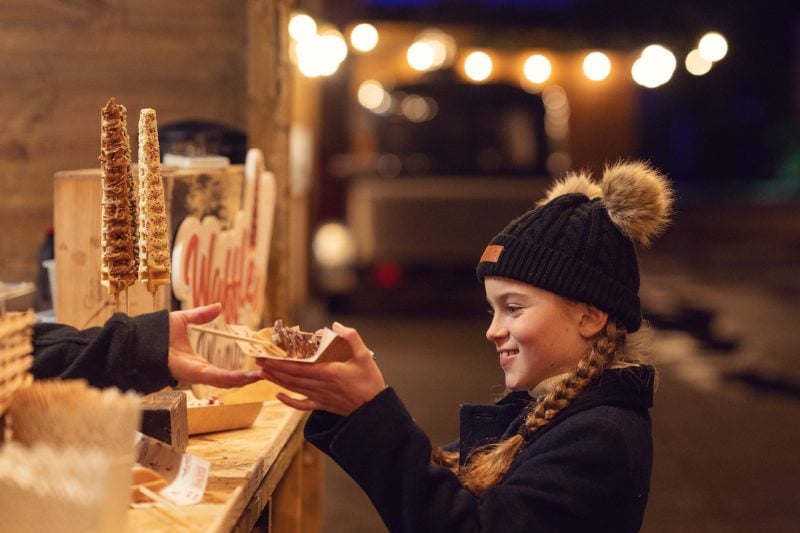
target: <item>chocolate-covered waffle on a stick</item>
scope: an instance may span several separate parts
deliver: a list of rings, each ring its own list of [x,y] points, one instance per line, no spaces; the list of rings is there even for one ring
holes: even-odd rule
[[[135,282],[137,275],[135,240],[136,206],[132,196],[133,178],[131,167],[131,154],[130,143],[127,131],[127,113],[125,107],[116,103],[112,97],[101,110],[101,152],[100,156],[102,184],[102,220],[101,243],[102,264],[101,269],[101,283],[108,288],[110,294],[117,295]]]
[[[164,193],[161,169],[156,110],[147,108],[140,111],[139,126],[138,176],[139,180],[139,280],[147,285],[148,292],[155,293],[160,285],[170,284],[170,252]]]

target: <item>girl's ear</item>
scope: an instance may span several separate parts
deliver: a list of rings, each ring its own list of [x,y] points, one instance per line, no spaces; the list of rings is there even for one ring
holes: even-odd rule
[[[579,326],[579,330],[582,336],[589,338],[593,337],[602,331],[605,327],[608,321],[608,313],[588,304],[584,304],[583,312],[580,319]]]

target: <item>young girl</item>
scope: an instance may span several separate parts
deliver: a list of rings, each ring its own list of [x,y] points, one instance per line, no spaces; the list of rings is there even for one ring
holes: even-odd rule
[[[647,500],[652,459],[651,408],[655,370],[641,361],[626,339],[641,326],[636,245],[646,245],[666,227],[673,197],[666,179],[644,163],[623,163],[607,168],[599,185],[583,174],[573,174],[556,183],[539,205],[511,222],[486,248],[477,267],[493,316],[485,337],[495,346],[509,393],[495,405],[463,405],[459,441],[436,451],[391,388],[387,387],[371,353],[356,331],[334,322],[334,330],[348,341],[354,356],[346,362],[304,364],[288,361],[260,360],[264,377],[306,397],[300,400],[281,394],[278,398],[291,407],[314,410],[305,429],[306,438],[337,462],[367,493],[390,531],[402,532],[572,532],[626,532],[640,529]]]

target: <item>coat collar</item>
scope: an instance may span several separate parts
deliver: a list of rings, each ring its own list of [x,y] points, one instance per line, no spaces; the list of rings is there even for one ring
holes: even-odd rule
[[[573,403],[535,436],[543,433],[550,427],[555,425],[568,413],[572,414],[601,405],[619,406],[637,410],[646,410],[653,406],[653,395],[655,380],[655,371],[649,364],[640,366],[610,369],[594,380]],[[466,404],[461,406],[460,423],[460,459],[463,465],[472,450],[478,447],[500,441],[516,433],[528,408],[533,406],[535,401],[527,391],[509,393],[494,405]]]
[[[496,442],[503,433],[505,429],[512,425],[524,410],[526,406],[533,404],[533,400],[526,391],[510,393],[494,405],[470,404],[461,405],[460,418],[460,463],[464,465],[470,452],[478,447]]]

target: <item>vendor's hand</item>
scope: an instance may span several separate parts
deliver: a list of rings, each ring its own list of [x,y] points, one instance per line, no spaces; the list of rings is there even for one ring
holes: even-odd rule
[[[260,371],[237,371],[221,369],[213,365],[194,351],[189,339],[188,332],[189,324],[203,324],[211,321],[218,316],[222,306],[218,303],[181,311],[174,311],[169,314],[169,336],[168,367],[174,379],[185,384],[204,384],[224,388],[237,387],[251,383],[260,379]]]
[[[345,416],[373,398],[386,387],[383,377],[375,362],[371,352],[366,346],[356,330],[335,322],[331,328],[349,344],[353,356],[345,362],[317,362],[309,364],[292,361],[258,358],[256,362],[261,366],[264,378],[292,391],[303,395],[307,399],[297,399],[282,393],[277,394],[278,400],[291,407],[303,410],[322,410]]]

